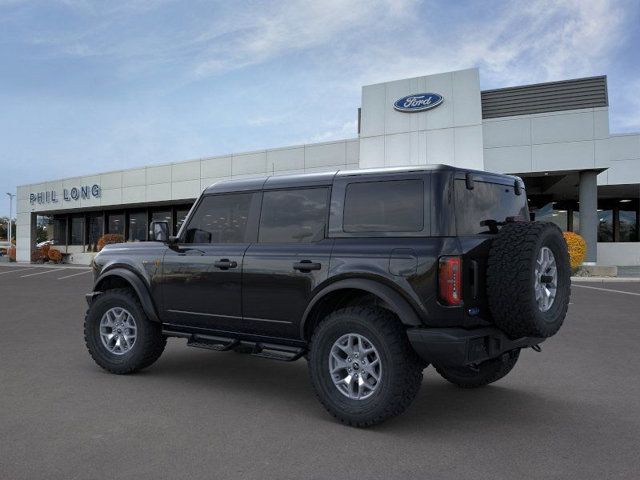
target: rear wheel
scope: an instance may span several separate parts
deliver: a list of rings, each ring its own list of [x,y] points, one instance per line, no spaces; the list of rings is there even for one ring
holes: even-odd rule
[[[396,316],[384,309],[369,307],[349,307],[335,312],[322,321],[313,334],[309,351],[309,366],[312,385],[320,401],[331,414],[345,424],[360,427],[371,426],[403,412],[417,395],[422,379],[422,366],[409,344],[403,328]]]
[[[105,292],[94,300],[86,314],[84,327],[85,341],[88,351],[97,364],[111,373],[120,374],[132,373],[147,367],[154,363],[161,355],[166,345],[166,337],[162,335],[161,326],[150,321],[147,317],[136,295],[128,289],[113,289]]]
[[[520,349],[506,353],[498,358],[488,360],[475,367],[442,367],[436,366],[437,372],[446,380],[462,388],[475,388],[484,386],[490,384],[499,380],[508,374],[514,367],[519,357]]]

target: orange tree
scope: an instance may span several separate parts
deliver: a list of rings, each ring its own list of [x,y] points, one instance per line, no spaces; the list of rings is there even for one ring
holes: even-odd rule
[[[567,244],[570,257],[571,270],[576,270],[585,260],[587,249],[585,240],[579,235],[573,232],[563,232],[564,237]]]
[[[110,244],[120,243],[124,242],[124,236],[119,234],[105,234],[97,241],[97,250],[100,251],[104,248],[105,245]]]

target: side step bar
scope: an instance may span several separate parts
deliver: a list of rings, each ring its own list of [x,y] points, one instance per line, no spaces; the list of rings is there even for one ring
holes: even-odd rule
[[[306,353],[306,349],[292,346],[260,342],[253,342],[224,337],[200,334],[194,334],[164,329],[162,331],[163,335],[170,337],[178,337],[187,339],[187,346],[212,350],[217,351],[222,351],[237,350],[249,354],[253,356],[283,361],[294,361],[300,358]]]

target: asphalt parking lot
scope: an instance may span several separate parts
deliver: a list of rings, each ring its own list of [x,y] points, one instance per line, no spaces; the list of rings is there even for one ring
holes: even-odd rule
[[[431,368],[426,370],[422,389],[414,404],[404,415],[370,430],[358,430],[337,424],[316,401],[308,379],[305,361],[284,363],[229,353],[219,353],[187,348],[184,340],[171,339],[163,357],[152,367],[134,376],[110,376],[95,365],[85,350],[82,327],[85,305],[83,294],[91,288],[91,275],[86,269],[68,268],[0,266],[0,479],[160,479],[164,478],[253,479],[389,479],[638,478],[640,431],[640,283],[578,283],[573,289],[569,314],[562,332],[542,345],[542,352],[524,351],[516,368],[503,380],[482,390],[464,391],[445,382]]]

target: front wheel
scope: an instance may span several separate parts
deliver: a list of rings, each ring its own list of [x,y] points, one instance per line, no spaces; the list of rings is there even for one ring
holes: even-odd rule
[[[506,353],[500,357],[488,360],[474,367],[448,367],[436,366],[437,372],[446,380],[462,388],[475,388],[484,386],[490,384],[499,380],[508,374],[514,367],[519,357],[520,350],[517,349]]]
[[[384,309],[369,307],[351,307],[336,311],[325,319],[316,329],[312,338],[309,353],[309,365],[311,381],[317,396],[326,409],[340,421],[351,426],[364,427],[371,426],[403,412],[410,404],[418,393],[422,379],[422,365],[409,344],[405,331],[395,315]]]
[[[85,342],[90,355],[99,366],[112,373],[119,374],[132,373],[147,367],[154,363],[161,355],[166,345],[166,337],[162,335],[161,326],[150,321],[147,317],[136,295],[128,289],[113,289],[105,292],[94,300],[86,314],[84,326]]]

